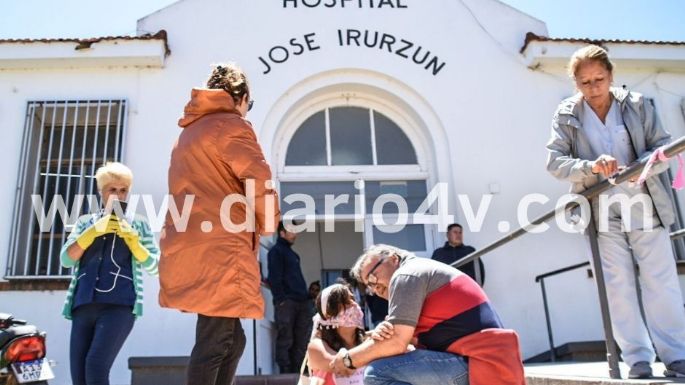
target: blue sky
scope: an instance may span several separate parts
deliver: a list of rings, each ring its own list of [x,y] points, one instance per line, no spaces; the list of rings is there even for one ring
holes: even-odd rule
[[[654,40],[685,41],[685,0],[503,0],[508,4],[547,23],[550,37],[575,37]],[[114,1],[92,0],[0,0],[0,38],[88,37],[135,34],[136,20],[174,2],[174,0],[120,0]],[[253,0],[258,1],[280,1],[276,0]],[[412,1],[433,1],[429,0],[407,0]]]
[[[685,41],[685,0],[569,0],[565,1],[555,0],[503,0],[508,4],[545,22],[551,37],[580,37],[614,39],[653,40],[672,41]]]

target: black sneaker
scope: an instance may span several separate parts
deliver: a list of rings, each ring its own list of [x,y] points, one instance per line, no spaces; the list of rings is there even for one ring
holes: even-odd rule
[[[652,369],[650,363],[645,361],[640,361],[632,365],[629,372],[628,379],[640,379],[651,378],[653,375]],[[685,364],[685,361],[682,362]]]
[[[676,360],[667,365],[666,364],[666,369],[664,372],[664,376],[669,377],[674,377],[685,378],[685,360]]]

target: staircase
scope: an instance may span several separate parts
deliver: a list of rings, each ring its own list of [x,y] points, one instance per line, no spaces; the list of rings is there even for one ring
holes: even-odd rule
[[[556,361],[561,362],[589,362],[606,361],[606,346],[605,341],[580,341],[567,343],[555,348],[556,357]],[[551,362],[549,350],[523,361],[527,364]]]
[[[186,385],[186,368],[190,358],[186,356],[177,356],[175,357],[130,357],[128,361],[128,366],[132,373],[131,381],[131,385]],[[293,385],[297,384],[299,378],[299,374],[281,374],[277,375],[236,376],[236,385]]]
[[[567,361],[552,363],[530,363],[538,357],[548,356],[548,351],[528,360],[525,368],[527,385],[657,385],[679,383],[685,383],[685,379],[665,379],[662,375],[664,368],[662,363],[653,364],[654,372],[657,377],[649,380],[626,380],[628,367],[621,362],[622,380],[611,380],[608,376],[608,367],[605,357],[601,357],[600,362],[570,362],[571,357],[582,358],[588,358],[590,354],[598,354],[603,348],[604,342],[596,341],[586,341],[566,344],[556,349],[559,357]],[[129,366],[132,372],[131,385],[185,385],[186,378],[185,371],[190,357],[130,357]],[[236,385],[297,385],[299,376],[296,374],[275,375],[236,376]]]

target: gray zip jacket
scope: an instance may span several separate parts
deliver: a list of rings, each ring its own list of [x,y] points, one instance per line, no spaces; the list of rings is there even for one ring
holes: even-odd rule
[[[599,156],[593,153],[587,136],[582,125],[584,109],[580,93],[562,101],[554,115],[552,123],[551,137],[546,146],[548,151],[547,170],[556,178],[572,182],[571,192],[579,193],[602,180],[599,174],[593,174],[591,170],[592,162]],[[650,156],[655,149],[670,142],[671,135],[663,129],[658,119],[652,99],[646,99],[638,93],[612,87],[610,91],[617,101],[637,159],[642,160]],[[665,229],[674,223],[674,209],[669,192],[657,174],[668,169],[669,163],[656,163],[645,182],[646,187],[652,199],[656,213]],[[598,213],[597,200],[593,200],[592,205],[595,218]]]

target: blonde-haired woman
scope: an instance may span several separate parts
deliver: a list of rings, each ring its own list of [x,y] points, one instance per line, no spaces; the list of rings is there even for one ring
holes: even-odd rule
[[[64,267],[73,267],[73,277],[69,287],[62,315],[72,321],[70,344],[70,366],[73,385],[109,384],[109,372],[116,357],[132,328],[136,317],[142,316],[142,269],[153,275],[157,275],[157,265],[159,250],[149,225],[143,217],[118,217],[113,208],[116,202],[126,202],[133,180],[131,169],[120,163],[108,163],[97,170],[95,177],[104,208],[97,213],[80,216],[61,251],[61,262]]]
[[[634,204],[626,218],[619,205],[610,205],[607,218],[601,218],[596,198],[592,203],[593,214],[598,223],[608,222],[608,229],[598,228],[598,241],[607,288],[610,314],[615,338],[622,352],[623,359],[630,367],[629,378],[645,378],[653,376],[651,365],[656,356],[654,347],[667,367],[666,376],[685,377],[685,315],[668,228],[674,221],[673,208],[667,188],[655,174],[667,170],[668,162],[655,165],[653,174],[646,179],[644,186],[637,186],[628,182],[620,184],[604,193],[609,196],[648,197],[652,204],[647,207]],[[553,176],[573,183],[572,191],[577,193],[611,176],[621,168],[647,156],[670,141],[670,135],[661,126],[652,102],[640,94],[623,89],[611,87],[614,67],[604,49],[594,44],[577,50],[569,61],[569,74],[574,80],[579,93],[563,101],[554,115],[551,138],[547,145],[548,152],[547,169]],[[640,268],[639,279],[646,319],[646,325],[641,315],[632,260],[636,260]],[[630,229],[622,227],[623,220],[630,223]]]

